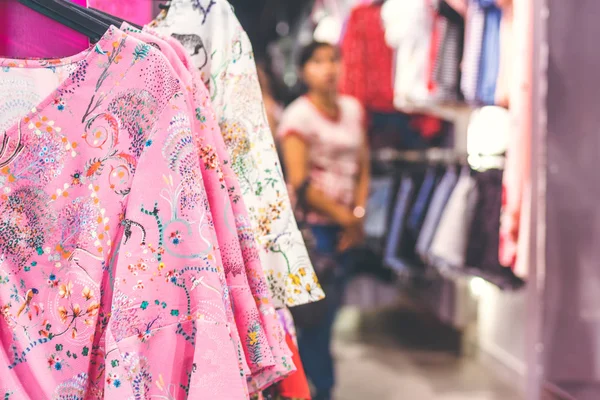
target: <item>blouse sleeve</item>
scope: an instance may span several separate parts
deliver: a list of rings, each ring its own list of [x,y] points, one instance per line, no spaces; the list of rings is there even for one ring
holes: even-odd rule
[[[240,373],[236,349],[231,339],[226,307],[227,292],[220,277],[222,267],[216,263],[215,232],[200,171],[198,150],[190,122],[187,103],[178,92],[166,106],[148,139],[137,165],[133,183],[127,196],[121,224],[124,233],[111,263],[107,265],[114,290],[110,318],[106,331],[105,393],[109,398],[162,397],[167,387],[177,393],[168,394],[175,397],[208,398],[219,392],[223,398],[244,398],[246,389]],[[111,384],[117,379],[124,384],[118,385]]]

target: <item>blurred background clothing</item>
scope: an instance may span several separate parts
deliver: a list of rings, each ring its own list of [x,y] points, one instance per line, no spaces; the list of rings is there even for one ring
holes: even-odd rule
[[[598,400],[597,370],[596,251],[595,165],[597,112],[592,110],[596,93],[594,38],[598,36],[597,1],[583,0],[576,7],[554,0],[541,4],[524,0],[179,0],[172,2],[89,0],[88,5],[141,25],[175,14],[190,32],[172,37],[186,45],[194,61],[203,63],[202,78],[224,118],[217,115],[222,130],[243,132],[253,139],[236,143],[235,168],[244,173],[244,195],[259,198],[267,192],[275,199],[286,198],[286,187],[294,200],[309,186],[310,208],[294,202],[293,210],[314,239],[315,247],[337,264],[336,280],[324,283],[326,316],[311,328],[296,326],[285,295],[279,292],[277,313],[298,372],[274,384],[256,397],[341,400],[410,398],[418,400],[561,399]],[[265,254],[271,264],[286,265],[268,281],[288,282],[291,299],[318,287],[299,265],[308,263],[309,255],[289,257],[274,241],[303,248],[299,230],[293,237],[282,227],[281,234],[270,236]],[[26,45],[26,39],[40,34],[18,28],[9,0],[0,1],[3,51],[17,44],[26,49],[56,51],[57,46]],[[292,216],[283,217],[279,201],[252,204],[248,210],[265,230],[273,223],[296,227]],[[332,60],[313,60],[312,81],[301,62],[305,49],[316,41],[340,50]],[[0,118],[32,107],[8,90],[0,91]],[[368,154],[368,193],[359,196],[363,155]],[[59,29],[53,43],[69,36]],[[301,163],[304,182],[295,181]],[[241,104],[247,112],[240,114],[231,111]],[[297,148],[285,145],[291,137]],[[256,176],[267,177],[256,185]]]

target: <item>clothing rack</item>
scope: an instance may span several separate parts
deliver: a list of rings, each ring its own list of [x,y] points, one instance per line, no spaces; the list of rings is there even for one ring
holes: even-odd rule
[[[503,169],[505,162],[505,155],[501,154],[488,155],[486,154],[469,154],[458,152],[453,149],[432,148],[427,150],[412,150],[402,151],[391,149],[383,149],[373,154],[373,160],[380,163],[424,163],[446,165],[469,165],[476,170],[482,170],[494,168]]]
[[[467,154],[458,152],[454,149],[434,148],[420,151],[402,151],[391,149],[383,149],[373,153],[372,158],[375,164],[384,165],[384,169],[388,175],[397,176],[411,174],[407,167],[412,165],[416,166],[421,165],[437,167],[452,166],[463,167],[461,171],[472,171],[481,172],[493,169],[503,169],[505,158],[502,154],[493,155]],[[479,268],[475,265],[452,265],[439,258],[431,257],[426,257],[420,265],[413,265],[405,260],[400,263],[402,267],[393,268],[399,284],[406,287],[419,286],[424,282],[430,281],[442,277],[452,280],[477,277],[489,282],[503,290],[515,290],[520,288],[524,285],[523,281],[510,274],[508,270],[506,276],[493,274]],[[391,216],[388,220],[393,220],[393,211],[389,211]],[[463,168],[469,166],[469,170]]]
[[[426,163],[447,165],[454,164],[459,164],[466,165],[468,156],[457,152],[453,149],[431,148],[433,149],[421,150],[405,150],[405,151],[390,149],[383,149],[378,151],[373,155],[373,159],[378,162],[385,163]]]

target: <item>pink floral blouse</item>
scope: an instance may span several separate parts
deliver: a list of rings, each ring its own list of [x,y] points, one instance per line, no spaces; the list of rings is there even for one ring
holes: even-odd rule
[[[250,391],[255,392],[268,386],[295,370],[289,349],[285,341],[285,334],[276,314],[257,250],[250,220],[240,193],[236,175],[231,169],[226,149],[214,114],[208,118],[201,118],[194,120],[199,124],[197,131],[205,133],[201,139],[200,148],[207,167],[202,169],[211,209],[213,214],[225,216],[221,218],[215,218],[217,237],[224,261],[227,280],[234,305],[237,326],[243,332],[242,341],[245,358],[250,368]],[[163,38],[168,44],[158,38],[154,31],[151,35],[145,34],[146,40],[159,43],[163,52],[171,62],[186,87],[190,88],[191,101],[195,104],[196,110],[212,110],[208,91],[200,79],[185,50],[174,38]],[[234,221],[236,230],[232,230],[227,221]],[[139,32],[133,34],[145,36]]]
[[[195,122],[214,118],[209,108],[190,110],[188,91],[163,54],[152,46],[112,27],[92,49],[70,58],[48,61],[27,61],[0,59],[0,86],[21,88],[7,93],[24,96],[14,104],[31,105],[26,112],[10,116],[0,147],[0,332],[0,394],[9,399],[145,399],[247,399],[247,387],[240,366],[230,315],[230,293],[226,283],[228,251],[220,253],[217,219],[224,218],[209,207],[212,194],[207,194],[202,169],[217,169],[205,155],[200,159],[198,138],[210,139],[210,124]]]

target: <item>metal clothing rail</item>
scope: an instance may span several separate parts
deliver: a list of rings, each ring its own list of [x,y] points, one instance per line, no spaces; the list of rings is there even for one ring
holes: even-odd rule
[[[460,153],[453,149],[435,148],[424,150],[414,150],[402,151],[391,149],[383,149],[373,153],[372,157],[375,162],[384,163],[427,163],[447,165],[470,165],[474,170],[499,169],[503,169],[505,164],[505,156],[501,154],[488,155],[484,154],[474,154]]]

